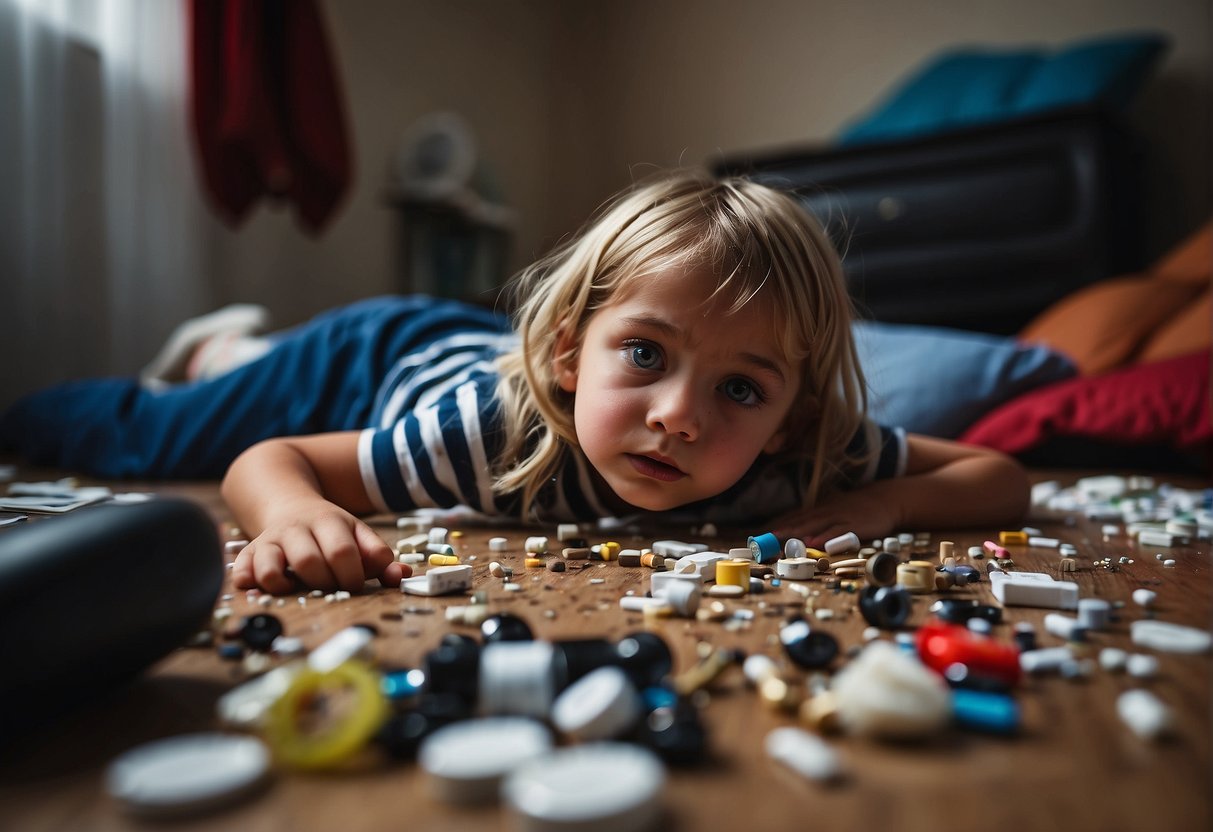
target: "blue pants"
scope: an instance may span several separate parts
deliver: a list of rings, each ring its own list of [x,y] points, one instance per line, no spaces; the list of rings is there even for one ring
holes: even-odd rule
[[[134,379],[110,378],[71,382],[25,396],[0,417],[0,449],[13,451],[29,463],[63,468],[105,478],[219,478],[238,454],[257,442],[272,437],[360,429],[372,425],[377,388],[398,358],[425,347],[433,338],[468,328],[507,331],[507,320],[493,312],[453,301],[413,296],[374,298],[323,313],[303,325],[275,336],[275,346],[261,358],[212,379],[150,391]]]

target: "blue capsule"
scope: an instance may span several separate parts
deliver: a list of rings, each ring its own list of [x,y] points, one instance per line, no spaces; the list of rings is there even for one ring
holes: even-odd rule
[[[952,693],[952,713],[954,721],[963,728],[997,734],[1013,734],[1018,730],[1020,722],[1020,713],[1017,702],[1007,694],[963,688],[953,688]]]

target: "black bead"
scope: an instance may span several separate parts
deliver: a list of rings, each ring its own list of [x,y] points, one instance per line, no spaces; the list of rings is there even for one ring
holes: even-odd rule
[[[240,630],[240,638],[250,649],[261,652],[269,652],[274,640],[283,634],[284,630],[282,623],[277,617],[269,614],[257,614],[244,618]]]
[[[450,694],[428,694],[420,698],[413,709],[393,714],[379,731],[375,739],[391,757],[401,760],[410,760],[414,758],[422,741],[437,729],[470,716],[471,712],[467,704],[460,697]]]
[[[454,694],[470,706],[474,704],[478,696],[478,683],[480,647],[474,640],[454,634],[447,634],[435,649],[426,654],[423,664],[426,680],[427,694]]]
[[[502,613],[488,617],[483,621],[480,628],[484,644],[505,641],[532,641],[534,637],[531,629],[523,619],[510,613]]]
[[[861,594],[859,602],[861,614],[869,624],[884,629],[895,629],[901,627],[909,617],[911,602],[909,593],[905,588],[898,586],[866,586]]]
[[[799,666],[810,669],[826,667],[839,653],[839,645],[833,637],[824,631],[812,629],[806,621],[799,619],[784,626],[780,632],[780,639],[789,658]]]
[[[669,675],[673,667],[673,658],[669,646],[658,634],[642,631],[626,635],[613,646],[619,664],[638,689],[658,685]]]
[[[685,700],[679,700],[675,705],[659,707],[650,712],[641,722],[633,734],[634,741],[651,749],[667,763],[677,766],[690,766],[704,762],[707,749],[707,735],[697,709]]]

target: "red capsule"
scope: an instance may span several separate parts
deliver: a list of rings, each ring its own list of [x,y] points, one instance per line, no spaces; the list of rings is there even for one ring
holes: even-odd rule
[[[919,628],[916,635],[916,648],[924,664],[942,675],[951,665],[964,665],[972,675],[996,681],[1009,687],[1013,686],[1018,682],[1020,675],[1019,651],[1015,648],[988,638],[977,636],[964,627],[942,624],[928,624]]]

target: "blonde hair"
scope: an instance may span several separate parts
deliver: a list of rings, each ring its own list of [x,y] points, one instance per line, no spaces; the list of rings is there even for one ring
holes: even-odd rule
[[[852,308],[837,253],[819,224],[790,195],[742,178],[715,179],[703,171],[674,171],[634,186],[605,205],[578,234],[514,277],[510,287],[514,327],[521,337],[520,348],[500,358],[499,394],[504,415],[506,440],[494,487],[501,493],[521,491],[524,515],[545,483],[557,473],[576,442],[572,397],[557,384],[557,360],[573,366],[591,316],[637,280],[671,269],[706,268],[718,277],[717,294],[729,292],[733,311],[760,295],[771,298],[778,347],[790,363],[801,362],[801,386],[785,425],[787,441],[779,457],[796,463],[810,502],[836,486],[840,477],[867,459],[848,457],[847,446],[863,422],[866,407],[866,390],[852,335]],[[556,354],[560,344],[571,345],[562,356]]]

